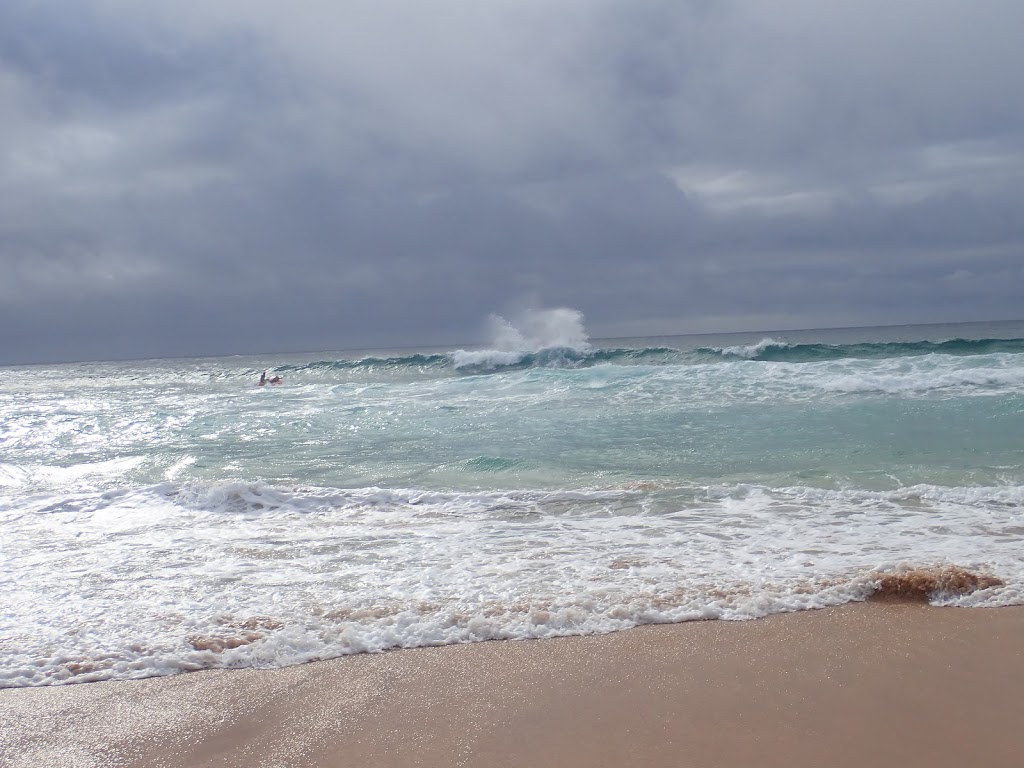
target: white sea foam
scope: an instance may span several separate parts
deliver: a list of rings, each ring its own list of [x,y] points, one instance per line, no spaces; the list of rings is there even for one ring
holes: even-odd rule
[[[492,349],[478,350],[461,350],[452,351],[452,358],[456,368],[465,368],[478,367],[490,369],[516,365],[521,362],[529,351],[521,350],[513,351]]]
[[[731,346],[717,349],[721,354],[728,356],[752,359],[762,354],[768,349],[772,348],[783,349],[790,347],[787,342],[768,337],[755,344]]]
[[[1024,369],[979,368],[954,370],[923,369],[896,373],[863,372],[829,377],[822,382],[821,388],[837,392],[858,393],[911,394],[956,390],[965,394],[984,395],[1008,391],[1024,391]]]
[[[1022,486],[957,489],[921,486],[876,492],[738,485],[703,488],[553,492],[449,492],[371,488],[339,490],[232,482],[183,486],[171,484],[36,502],[34,510],[5,522],[7,612],[3,621],[0,687],[155,675],[206,667],[272,666],[386,648],[605,632],[641,624],[713,618],[740,619],[846,602],[869,594],[878,569],[954,563],[996,573],[1006,585],[951,602],[986,605],[1018,603],[1024,590]]]
[[[809,362],[760,362],[741,360],[732,363],[686,366],[665,369],[692,384],[699,397],[724,403],[751,400],[775,402],[780,398],[802,400],[811,397],[860,394],[908,397],[997,397],[1024,392],[1024,355],[994,354],[968,358],[946,355],[932,354],[906,358],[850,359]]]
[[[11,487],[22,486],[29,482],[29,472],[25,467],[14,464],[4,463],[0,465],[0,486],[6,486]]]

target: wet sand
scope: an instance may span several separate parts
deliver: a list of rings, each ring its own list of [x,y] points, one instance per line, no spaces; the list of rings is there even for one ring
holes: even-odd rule
[[[706,622],[643,628],[597,637],[487,643],[356,656],[277,670],[210,671],[143,680],[0,691],[0,764],[6,768],[83,768],[143,766],[174,768],[277,766],[321,768],[424,766],[537,767],[820,766],[1024,766],[1024,608],[951,609],[904,602],[872,602],[743,622]]]

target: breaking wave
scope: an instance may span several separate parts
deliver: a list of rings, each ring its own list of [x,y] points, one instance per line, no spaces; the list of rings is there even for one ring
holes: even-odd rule
[[[741,361],[802,363],[857,359],[887,359],[931,355],[966,356],[996,354],[1024,354],[1024,339],[956,339],[938,342],[867,343],[844,345],[814,344],[791,344],[771,337],[754,344],[725,347],[702,347],[687,351],[664,346],[640,348],[593,348],[588,342],[575,345],[555,344],[516,348],[488,347],[480,349],[460,349],[447,353],[384,357],[373,356],[349,360],[323,360],[301,365],[281,365],[273,370],[278,373],[380,372],[475,374],[541,368],[580,368],[606,364],[617,365],[668,365],[707,364]]]
[[[941,341],[873,342],[845,344],[792,343],[780,338],[766,337],[756,343],[721,347],[674,348],[663,346],[637,348],[621,347],[593,347],[585,328],[583,313],[571,308],[527,309],[509,319],[497,314],[488,317],[488,343],[476,348],[429,354],[421,353],[391,356],[371,356],[355,359],[323,360],[302,364],[277,366],[275,373],[328,374],[333,371],[370,374],[381,372],[403,375],[481,374],[539,368],[578,368],[599,365],[694,365],[741,361],[803,363],[861,359],[878,359],[943,355],[960,357],[996,354],[1024,354],[1024,338],[949,339]]]
[[[740,359],[770,362],[810,362],[836,360],[852,358],[887,358],[917,356],[936,354],[963,356],[1003,353],[1014,354],[1024,353],[1024,339],[985,339],[973,340],[959,338],[936,342],[930,341],[844,344],[837,345],[823,344],[793,344],[767,337],[756,344],[718,348],[699,348],[694,352],[712,359]]]

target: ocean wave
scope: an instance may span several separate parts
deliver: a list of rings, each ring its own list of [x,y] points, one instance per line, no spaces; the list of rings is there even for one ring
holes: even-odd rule
[[[678,350],[667,347],[629,348],[592,348],[588,346],[580,348],[566,347],[554,347],[531,351],[472,350],[459,350],[450,354],[453,368],[462,372],[494,372],[533,368],[583,368],[605,364],[624,365],[654,365],[686,362],[687,357]]]
[[[280,667],[355,654],[496,640],[520,640],[601,634],[646,625],[712,620],[742,620],[867,600],[902,600],[950,605],[1003,605],[1020,603],[1020,588],[1008,586],[999,575],[951,564],[928,565],[904,563],[832,577],[809,577],[786,583],[733,583],[641,586],[625,594],[616,591],[572,596],[534,596],[449,599],[382,598],[377,601],[308,606],[305,612],[283,604],[267,614],[214,608],[187,618],[175,613],[160,617],[161,629],[144,638],[138,636],[91,647],[70,637],[60,649],[31,648],[31,638],[15,634],[0,641],[0,648],[11,662],[0,670],[0,688],[29,687],[160,676],[205,669]],[[644,568],[623,558],[605,566],[616,572],[634,572],[642,584]]]
[[[432,369],[443,368],[451,364],[450,356],[442,354],[414,354],[406,356],[384,357],[371,356],[355,359],[322,360],[301,364],[290,364],[280,365],[273,368],[274,373],[301,373],[331,371],[341,371],[387,369],[420,368]]]
[[[415,354],[406,356],[384,357],[371,356],[357,359],[322,360],[302,364],[287,364],[274,367],[272,372],[280,374],[292,373],[305,374],[328,373],[332,371],[372,373],[376,371],[405,372],[422,371],[433,374],[448,371],[454,373],[485,373],[538,368],[573,368],[607,364],[657,364],[667,362],[684,362],[685,356],[677,350],[666,347],[656,347],[636,349],[614,348],[564,347],[560,346],[528,350],[479,349],[468,350],[460,349],[444,354]]]
[[[712,359],[734,360],[739,359],[767,362],[811,362],[837,360],[851,358],[886,358],[920,356],[934,354],[965,356],[993,354],[1024,354],[1024,339],[980,339],[976,340],[959,338],[941,341],[892,342],[845,344],[793,344],[772,338],[766,338],[755,344],[724,347],[705,347],[695,350],[696,354]]]
[[[200,484],[163,484],[67,497],[32,498],[33,508],[4,521],[11,614],[0,644],[0,688],[154,676],[207,668],[282,666],[355,653],[500,639],[524,639],[603,633],[640,625],[712,619],[739,620],[872,598],[925,600],[946,605],[994,606],[1024,603],[1024,566],[1020,559],[1022,486],[954,487],[919,485],[882,490],[740,485],[538,491],[440,491],[386,488],[324,488],[226,480]],[[515,469],[504,459],[483,455],[470,461],[489,472]]]
[[[280,365],[273,369],[275,373],[311,374],[336,372],[359,372],[371,374],[380,371],[397,373],[456,374],[494,373],[539,368],[584,368],[603,364],[622,365],[665,365],[708,364],[739,361],[805,363],[835,361],[849,359],[885,359],[942,355],[963,357],[996,354],[1024,354],[1024,339],[992,339],[843,344],[794,344],[769,336],[754,344],[723,347],[699,347],[688,351],[664,346],[633,348],[577,346],[551,346],[532,349],[506,349],[502,348],[460,349],[445,353],[314,361],[309,363]]]
[[[934,392],[953,391],[981,394],[1024,389],[1024,369],[1005,369],[977,368],[948,371],[925,370],[910,372],[858,372],[823,378],[818,386],[823,390],[847,394],[911,395]]]

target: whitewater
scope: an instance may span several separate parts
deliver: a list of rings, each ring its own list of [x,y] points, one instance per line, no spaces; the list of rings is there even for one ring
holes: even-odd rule
[[[0,417],[0,688],[165,675],[204,668],[270,667],[393,648],[608,632],[648,623],[750,618],[865,599],[878,590],[924,578],[928,600],[968,608],[1024,603],[1024,322],[592,340],[578,311],[557,308],[492,320],[491,343],[478,347],[92,363],[4,368]],[[263,369],[284,379],[280,386],[255,386]]]

